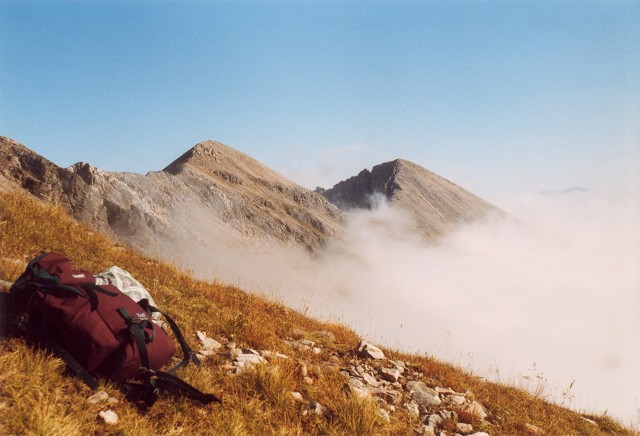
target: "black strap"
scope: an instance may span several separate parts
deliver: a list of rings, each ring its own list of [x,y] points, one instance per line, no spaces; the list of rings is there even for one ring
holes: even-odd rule
[[[86,284],[81,286],[86,290],[89,289],[94,292],[102,293],[103,294],[111,297],[115,297],[119,295],[118,293],[110,291],[98,285],[92,284]]]
[[[141,320],[136,316],[130,316],[124,307],[120,307],[117,311],[127,322],[129,328],[138,348],[142,365],[145,368],[151,368],[148,354],[146,346],[147,338],[145,335],[144,327],[151,321],[145,320]],[[153,340],[152,336],[149,341]]]
[[[183,352],[183,360],[167,371],[172,373],[188,364],[190,361],[199,366],[201,363],[196,354],[189,346],[179,328],[173,319],[165,313],[153,306],[149,305],[147,300],[145,305],[147,310],[152,313],[160,313],[165,317],[175,336]]]
[[[173,392],[175,392],[196,400],[204,404],[209,404],[215,402],[219,403],[223,401],[214,394],[205,393],[172,374],[168,372],[156,370],[157,371],[146,371],[146,375],[152,385],[158,389]]]
[[[36,339],[54,354],[65,362],[74,372],[80,378],[93,390],[97,390],[100,386],[97,380],[72,357],[67,351],[48,335],[44,331],[37,328],[32,325],[23,318],[19,318],[15,325],[24,333]]]

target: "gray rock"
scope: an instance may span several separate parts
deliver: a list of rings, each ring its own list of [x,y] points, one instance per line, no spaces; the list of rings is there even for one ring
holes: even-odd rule
[[[438,414],[432,414],[425,418],[425,424],[435,428],[435,427],[439,425],[443,422],[443,418]]]
[[[447,388],[437,387],[435,389],[439,394],[452,395],[459,394],[450,388]]]
[[[241,368],[245,368],[253,365],[262,364],[266,363],[266,360],[262,356],[254,354],[239,354],[234,361],[234,365]]]
[[[107,392],[101,390],[87,398],[87,402],[91,404],[97,404],[101,402],[106,401],[110,398]]]
[[[419,418],[420,414],[419,408],[418,404],[414,401],[410,401],[406,403],[405,404],[404,406],[414,417]]]
[[[464,407],[463,410],[468,413],[473,415],[482,420],[486,419],[488,415],[481,404],[476,401],[474,401]]]
[[[371,395],[370,391],[360,379],[354,378],[350,378],[346,386],[348,392],[357,396],[358,397],[363,398],[370,397]]]
[[[331,332],[325,330],[322,330],[318,331],[314,331],[312,334],[318,338],[321,338],[325,340],[330,342],[334,342],[335,340],[335,335]]]
[[[299,375],[304,378],[305,377],[308,375],[308,370],[306,364],[303,362],[299,361],[298,370]]]
[[[324,416],[327,412],[326,408],[319,403],[318,402],[314,402],[309,405],[309,410],[313,413],[317,415]]]
[[[363,341],[359,345],[357,351],[360,357],[368,358],[376,360],[385,359],[384,353],[378,348],[373,345]]]
[[[223,346],[222,344],[215,340],[211,338],[209,338],[205,332],[197,331],[196,335],[202,347],[198,352],[204,355],[210,355],[214,353]]]
[[[397,382],[401,374],[400,370],[396,368],[382,368],[380,371],[381,377],[385,380],[391,382]]]
[[[469,434],[473,432],[473,427],[471,424],[463,423],[457,423],[457,431],[462,434]]]
[[[442,402],[438,395],[433,391],[436,394],[434,395],[426,391],[419,390],[411,391],[411,397],[417,404],[425,407],[436,406],[440,405]]]
[[[449,395],[445,397],[447,402],[455,406],[461,406],[465,404],[467,400],[464,396],[460,395]]]
[[[394,405],[398,405],[402,403],[403,397],[401,393],[397,391],[392,389],[374,388],[369,388],[370,394],[376,397],[381,399],[388,404]]]
[[[378,414],[385,422],[390,423],[391,421],[389,414],[387,411],[381,408],[382,409],[378,409]]]
[[[370,374],[365,372],[362,376],[362,377],[367,384],[371,386],[375,387],[379,386],[379,383],[374,376]]]
[[[411,381],[406,384],[406,389],[410,392],[411,396],[418,404],[428,408],[431,406],[436,406],[441,404],[442,402],[437,391],[427,386],[424,382],[420,381]]]

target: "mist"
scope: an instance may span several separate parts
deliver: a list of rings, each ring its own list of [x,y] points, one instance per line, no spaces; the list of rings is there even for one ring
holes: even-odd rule
[[[173,258],[200,277],[231,283],[249,291],[263,293],[315,318],[347,324],[366,340],[406,352],[425,354],[462,367],[486,378],[524,388],[572,409],[595,413],[605,412],[629,425],[638,425],[640,370],[640,213],[636,202],[628,196],[583,192],[563,195],[535,195],[499,204],[511,215],[505,219],[490,219],[459,227],[434,244],[411,232],[412,218],[381,200],[373,211],[350,211],[344,237],[327,245],[321,253],[311,256],[292,247],[275,249],[270,243],[258,248],[238,236],[226,234],[224,242],[219,238],[220,226],[203,224],[198,226],[200,240]]]

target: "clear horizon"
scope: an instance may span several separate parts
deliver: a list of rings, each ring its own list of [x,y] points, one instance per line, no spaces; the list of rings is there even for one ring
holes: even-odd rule
[[[640,3],[631,1],[539,2],[404,1],[254,2],[153,1],[131,2],[21,1],[0,0],[0,134],[11,137],[63,167],[83,160],[106,170],[144,173],[161,169],[201,140],[218,140],[253,157],[307,188],[327,187],[376,164],[400,157],[414,162],[492,201],[507,194],[580,186],[600,190],[637,190],[640,185]]]

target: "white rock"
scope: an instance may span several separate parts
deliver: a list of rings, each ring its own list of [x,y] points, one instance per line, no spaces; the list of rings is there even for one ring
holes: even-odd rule
[[[465,397],[461,395],[450,395],[446,397],[447,401],[456,406],[461,406],[467,402],[465,401],[467,401]]]
[[[326,414],[326,408],[319,403],[318,402],[314,402],[310,404],[309,408],[311,412],[321,416]]]
[[[376,360],[385,359],[384,353],[378,348],[373,345],[363,341],[359,344],[357,352],[360,357],[370,358]]]
[[[440,394],[453,395],[458,393],[453,390],[449,388],[436,387],[435,390]]]
[[[314,335],[321,338],[325,339],[331,342],[335,342],[335,335],[331,332],[324,330],[319,330],[321,331],[317,331],[313,332]]]
[[[236,358],[233,364],[240,367],[244,367],[253,365],[262,364],[266,363],[266,360],[262,356],[253,354],[239,354]]]
[[[312,348],[315,346],[315,342],[312,341],[307,339],[300,339],[298,342],[303,346],[308,348]]]
[[[474,433],[470,436],[491,436],[488,433],[484,432],[477,432],[475,433]]]
[[[307,365],[303,362],[299,361],[298,371],[300,375],[300,376],[305,377],[308,375],[308,370]]]
[[[292,396],[295,401],[303,401],[303,397],[301,393],[296,391],[291,393]]]
[[[382,409],[379,409],[378,411],[378,415],[382,417],[382,419],[388,423],[391,421],[389,414],[386,410]]]
[[[99,391],[87,398],[87,402],[91,403],[92,404],[96,404],[100,402],[105,401],[109,399],[109,396],[107,392],[103,391]]]
[[[390,382],[397,382],[401,374],[400,370],[396,368],[382,368],[380,371],[382,378]]]
[[[477,417],[482,420],[483,420],[488,416],[482,405],[477,402],[478,401],[474,401],[463,408],[464,411],[473,415]]]
[[[365,372],[362,377],[367,384],[371,386],[377,387],[379,384],[375,377],[370,374]]]
[[[594,421],[585,417],[582,417],[580,418],[590,424],[595,425],[597,426],[597,422]]]
[[[418,404],[413,401],[412,401],[405,403],[405,408],[414,416],[417,418],[420,416],[420,413]]]
[[[454,411],[446,410],[441,410],[438,414],[445,420],[456,421],[458,420],[458,416],[456,412]]]
[[[435,390],[428,387],[424,382],[420,381],[411,381],[406,384],[406,388],[411,394],[412,399],[417,403],[425,407],[441,405],[442,401],[439,396],[439,395]]]
[[[374,396],[379,398],[386,402],[387,404],[398,405],[402,402],[402,394],[397,391],[392,389],[376,388],[369,388],[369,392]]]
[[[106,424],[113,425],[117,424],[119,421],[119,419],[116,413],[111,410],[104,410],[106,411],[102,411],[97,415],[103,419]]]
[[[406,383],[406,389],[410,392],[418,390],[424,390],[429,389],[427,385],[422,381],[410,381]]]
[[[215,351],[222,347],[222,344],[215,340],[211,338],[209,338],[205,332],[197,331],[196,335],[200,342],[204,350],[211,350]],[[204,354],[206,353],[201,353]]]
[[[443,418],[440,415],[436,414],[432,414],[428,416],[424,423],[432,427],[435,427],[443,422]]]
[[[281,359],[289,359],[289,356],[286,355],[281,353],[275,353],[271,351],[267,350],[260,350],[260,355],[268,359],[278,358]]]
[[[471,424],[463,423],[457,423],[457,431],[460,433],[464,434],[468,434],[473,432],[473,427]]]
[[[425,391],[420,390],[416,390],[411,392],[411,397],[414,401],[420,405],[427,407],[440,405],[442,402],[438,395],[433,395]]]

